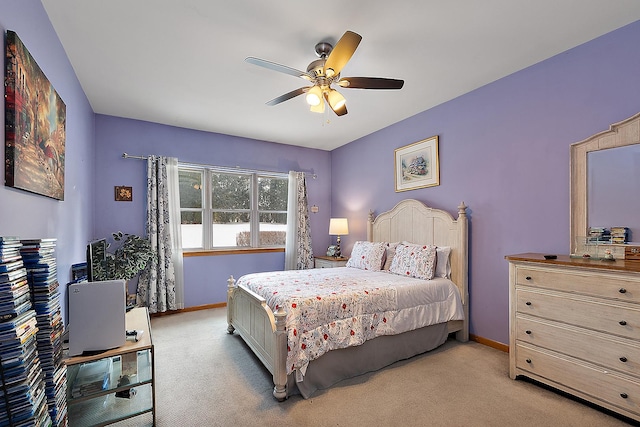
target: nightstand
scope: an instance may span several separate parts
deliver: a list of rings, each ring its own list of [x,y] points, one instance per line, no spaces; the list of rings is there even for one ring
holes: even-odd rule
[[[349,258],[347,257],[341,257],[319,256],[315,256],[315,268],[324,268],[341,267],[345,266]]]

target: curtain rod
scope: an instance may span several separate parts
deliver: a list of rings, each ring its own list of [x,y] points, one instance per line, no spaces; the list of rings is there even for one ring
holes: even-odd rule
[[[207,164],[195,163],[190,163],[180,162],[184,165],[189,165],[203,167],[214,167],[220,169],[231,171],[243,171],[241,170],[249,171],[249,169],[244,169],[237,166],[235,168],[231,167],[225,167],[215,166]],[[147,160],[149,156],[141,156],[131,155],[125,152],[122,154],[122,158],[127,159],[132,159]],[[274,173],[283,174],[283,172],[279,172],[262,170],[250,170],[252,171],[268,173]],[[317,174],[312,174],[311,177],[316,180]]]

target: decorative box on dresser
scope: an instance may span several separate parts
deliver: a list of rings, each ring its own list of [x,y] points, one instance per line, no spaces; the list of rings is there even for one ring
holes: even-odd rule
[[[315,256],[314,264],[316,268],[324,268],[343,267],[345,266],[349,258],[345,257],[318,256]]]
[[[620,260],[611,261],[593,260],[560,255],[555,259],[546,260],[542,254],[526,253],[508,256],[510,281],[510,313],[509,372],[512,379],[521,376],[528,377],[640,422],[640,262]]]

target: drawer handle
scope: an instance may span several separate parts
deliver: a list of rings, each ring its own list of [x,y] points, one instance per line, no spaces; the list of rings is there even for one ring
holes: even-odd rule
[[[525,304],[528,306],[531,306],[533,304],[529,301],[528,300]]]
[[[621,357],[618,359],[622,362],[627,362],[628,359],[625,357]]]
[[[623,294],[627,292],[628,291],[624,288],[620,288],[619,290],[620,291],[618,292]]]
[[[525,333],[529,335],[531,335],[532,331],[530,330],[526,330]]]
[[[626,399],[628,398],[628,394],[626,393],[620,393],[620,397],[624,398],[622,399]]]
[[[623,320],[618,322],[620,323],[619,324],[622,326],[628,325],[627,324],[627,322]]]
[[[532,280],[531,276],[526,276],[525,279],[529,281]]]
[[[526,362],[530,364],[531,362],[532,364],[532,361],[529,357],[528,359],[527,357]]]

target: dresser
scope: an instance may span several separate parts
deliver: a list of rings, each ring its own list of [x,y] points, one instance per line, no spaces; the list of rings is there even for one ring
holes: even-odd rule
[[[553,260],[546,260],[542,254],[526,253],[505,257],[509,261],[510,323],[509,375],[513,379],[523,375],[640,422],[640,261],[605,261],[559,256]]]

